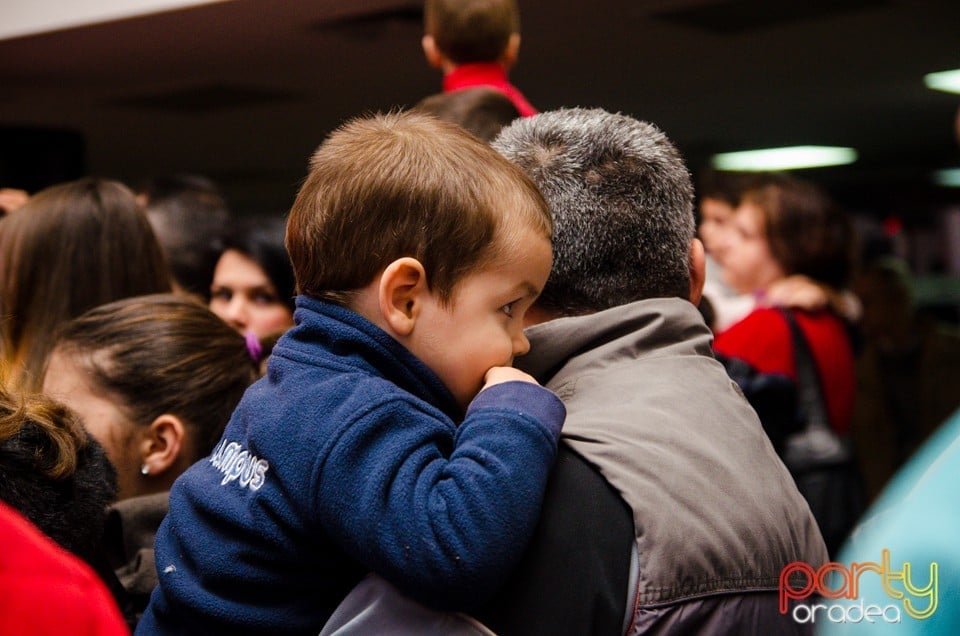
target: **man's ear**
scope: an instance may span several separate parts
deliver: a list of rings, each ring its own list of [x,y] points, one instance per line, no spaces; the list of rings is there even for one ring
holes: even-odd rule
[[[509,38],[508,42],[499,60],[500,64],[506,69],[511,68],[516,62],[518,58],[521,39],[519,33],[512,33]]]
[[[699,305],[702,295],[705,279],[705,253],[703,244],[697,237],[691,240],[690,253],[690,301],[695,305]]]
[[[410,257],[404,257],[394,261],[388,265],[380,277],[378,289],[378,302],[381,316],[386,325],[397,335],[402,337],[410,335],[422,308],[425,293],[429,294],[425,269],[418,260]]]
[[[187,451],[186,436],[186,427],[180,418],[171,414],[164,414],[157,417],[147,428],[140,444],[141,448],[142,464],[145,475],[161,475],[178,463],[182,464]]]
[[[421,43],[424,54],[429,65],[435,68],[443,69],[444,65],[444,57],[440,52],[436,45],[435,38],[431,35],[427,34],[422,37]]]

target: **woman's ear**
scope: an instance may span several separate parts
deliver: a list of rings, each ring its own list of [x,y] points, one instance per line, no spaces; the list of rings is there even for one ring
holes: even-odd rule
[[[690,294],[689,299],[695,305],[699,305],[702,295],[703,289],[705,282],[705,253],[703,244],[699,239],[695,238],[691,240],[690,253]]]
[[[170,414],[164,414],[157,417],[147,428],[141,442],[142,472],[145,476],[150,475],[160,476],[174,466],[183,463],[186,459],[189,466],[189,460],[186,456],[187,451],[186,428],[182,420],[177,416]]]
[[[378,303],[381,316],[386,325],[397,335],[403,337],[410,335],[422,308],[425,294],[430,295],[424,266],[416,258],[404,257],[394,261],[387,266],[380,278],[378,288]]]

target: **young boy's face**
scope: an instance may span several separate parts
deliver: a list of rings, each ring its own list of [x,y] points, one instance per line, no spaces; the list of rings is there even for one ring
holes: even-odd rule
[[[541,291],[549,274],[552,262],[551,243],[541,234],[531,229],[523,232],[512,248],[491,267],[468,275],[459,282],[450,301],[444,307],[434,293],[424,306],[414,329],[410,349],[437,374],[464,409],[482,388],[486,372],[493,366],[510,366],[515,356],[524,355],[529,349],[529,343],[523,333],[524,315]]]

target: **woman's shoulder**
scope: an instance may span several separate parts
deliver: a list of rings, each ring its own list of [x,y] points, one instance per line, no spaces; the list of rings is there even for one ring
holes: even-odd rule
[[[781,312],[775,308],[762,307],[755,309],[744,318],[716,336],[713,349],[726,356],[742,359],[763,373],[782,373],[792,377],[793,371],[790,361],[790,339],[787,324]]]
[[[779,337],[787,335],[787,325],[782,313],[778,308],[768,307],[757,307],[740,320],[718,334],[715,340],[717,344],[724,342],[734,342],[744,339],[749,341],[759,337],[768,337],[772,335]]]

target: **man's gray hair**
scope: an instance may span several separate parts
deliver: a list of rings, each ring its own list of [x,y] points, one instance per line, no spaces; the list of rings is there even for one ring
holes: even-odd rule
[[[502,131],[492,145],[507,158],[521,167],[541,189],[554,219],[553,269],[537,305],[562,315],[588,314],[649,297],[690,297],[690,244],[694,235],[693,188],[689,174],[677,149],[656,126],[630,117],[597,109],[573,108],[548,112],[516,121]]]

